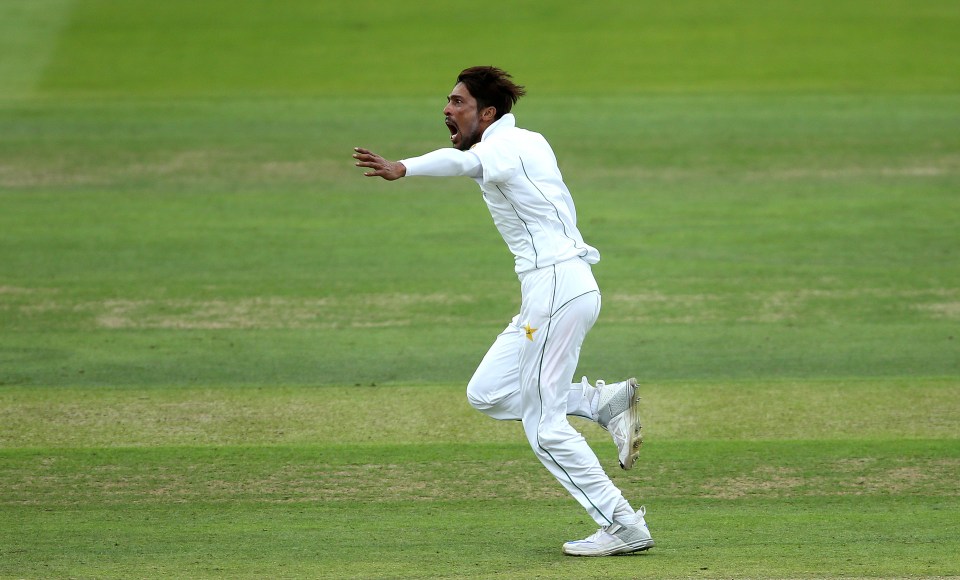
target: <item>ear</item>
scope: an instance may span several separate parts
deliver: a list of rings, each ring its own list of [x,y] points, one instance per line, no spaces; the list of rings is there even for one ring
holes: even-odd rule
[[[496,108],[492,106],[488,106],[481,111],[480,115],[480,119],[484,121],[491,122],[495,119],[496,115]]]

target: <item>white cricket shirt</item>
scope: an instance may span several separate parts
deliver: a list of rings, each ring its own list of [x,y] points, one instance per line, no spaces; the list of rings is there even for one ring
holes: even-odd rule
[[[516,127],[514,115],[506,114],[487,128],[478,143],[467,153],[451,148],[438,150],[419,157],[401,160],[407,169],[406,176],[470,176],[477,182],[496,226],[515,258],[515,269],[518,274],[578,257],[593,265],[601,259],[598,250],[585,243],[576,225],[576,210],[570,193],[563,181],[553,150],[541,134]]]

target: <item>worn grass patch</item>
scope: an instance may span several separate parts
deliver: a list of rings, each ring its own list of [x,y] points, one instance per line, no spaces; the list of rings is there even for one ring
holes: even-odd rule
[[[132,574],[253,577],[265,575],[327,577],[599,577],[642,574],[668,578],[930,577],[948,577],[957,566],[960,455],[957,381],[945,379],[654,384],[642,388],[647,437],[640,464],[630,472],[619,471],[610,437],[595,426],[578,422],[617,485],[636,505],[645,505],[658,548],[643,556],[599,562],[571,561],[558,553],[562,541],[588,534],[594,525],[530,454],[518,423],[492,421],[467,407],[460,386],[193,388],[0,388],[0,524],[0,575],[127,577]],[[822,546],[811,552],[810,529],[815,529]]]
[[[2,453],[5,488],[0,500],[4,506],[62,507],[157,504],[228,503],[356,503],[526,500],[533,501],[568,499],[566,492],[534,461],[525,443],[494,445],[451,445],[295,447],[207,448],[195,447],[99,450],[53,449]],[[620,472],[610,460],[616,449],[610,444],[594,443],[617,485],[636,501],[694,498],[723,500],[858,497],[868,498],[925,497],[953,501],[960,493],[955,484],[960,476],[960,444],[950,441],[925,440],[921,441],[832,441],[828,452],[823,441],[746,443],[738,442],[656,443],[645,450],[643,463],[637,471]]]
[[[619,488],[646,507],[658,548],[640,557],[587,562],[563,557],[558,550],[562,541],[588,534],[594,525],[534,460],[524,444],[428,444],[395,446],[199,447],[116,449],[1,451],[0,468],[6,484],[0,500],[1,573],[52,575],[119,577],[145,572],[200,577],[278,575],[381,578],[396,577],[602,577],[609,574],[715,578],[882,577],[949,577],[957,564],[958,500],[955,483],[960,473],[960,448],[955,441],[818,441],[794,442],[659,442],[648,447],[638,467],[630,472],[611,471]],[[810,530],[815,528],[824,545],[811,554]],[[598,450],[609,459],[612,446]],[[504,541],[518,544],[504,551]]]
[[[64,387],[60,388],[0,387],[0,448],[108,448],[209,445],[214,446],[306,445],[457,443],[516,443],[524,440],[519,424],[494,421],[468,407],[462,385],[434,385],[430,386],[137,388],[133,387]],[[640,385],[645,429],[650,440],[693,440],[930,439],[956,438],[960,413],[960,383],[954,379],[907,379],[650,383]],[[609,436],[594,425],[575,420],[591,442],[609,443]]]
[[[252,577],[265,574],[322,577],[603,577],[611,574],[714,578],[883,577],[947,577],[956,569],[960,466],[956,380],[903,380],[656,384],[643,386],[647,437],[640,465],[630,472],[619,471],[610,437],[594,426],[578,422],[616,483],[634,503],[646,505],[658,547],[644,556],[589,563],[566,559],[558,552],[561,541],[588,534],[594,526],[531,455],[518,424],[493,421],[467,408],[459,386],[219,388],[1,388],[0,475],[5,483],[0,498],[3,573],[115,577],[138,573]],[[810,529],[826,544],[811,553]]]
[[[93,301],[61,296],[57,288],[31,288],[7,286],[0,289],[3,300],[0,304],[10,322],[26,328],[38,324],[65,328],[120,329],[192,329],[196,330],[368,328],[476,323],[471,306],[483,301],[485,297],[479,294],[422,293],[369,293],[314,298],[274,296],[197,299],[127,299],[120,297]],[[919,314],[932,321],[952,321],[960,317],[960,288],[903,289],[859,288],[847,290],[802,289],[739,293],[707,293],[689,294],[654,291],[626,293],[614,292],[604,295],[604,306],[616,312],[618,324],[679,325],[683,324],[820,322],[844,312],[861,317],[881,313],[886,316],[908,318]]]

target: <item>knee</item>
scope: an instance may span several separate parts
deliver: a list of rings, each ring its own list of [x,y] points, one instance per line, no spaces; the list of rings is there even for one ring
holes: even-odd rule
[[[489,409],[493,406],[493,402],[490,400],[489,389],[484,382],[474,377],[468,382],[466,393],[467,399],[470,405],[475,409],[482,412]]]

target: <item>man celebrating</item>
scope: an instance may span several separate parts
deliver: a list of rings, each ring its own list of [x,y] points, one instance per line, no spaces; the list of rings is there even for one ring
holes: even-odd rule
[[[355,148],[356,166],[370,169],[363,175],[391,180],[414,176],[465,176],[473,178],[479,185],[496,226],[515,257],[515,269],[521,284],[521,310],[490,348],[466,388],[470,405],[497,420],[520,420],[535,455],[601,527],[587,539],[564,543],[563,552],[570,555],[601,556],[642,551],[655,546],[644,519],[645,510],[635,511],[605,473],[592,449],[566,418],[571,415],[589,418],[609,431],[618,447],[621,467],[629,470],[636,461],[642,439],[638,415],[635,378],[611,385],[570,382],[576,368],[582,342],[600,314],[601,296],[590,266],[600,261],[599,251],[585,243],[576,225],[576,212],[570,192],[564,184],[553,150],[541,134],[518,128],[510,109],[525,92],[505,71],[492,67],[471,67],[460,73],[443,112],[453,146],[408,159],[392,162],[364,148]]]

